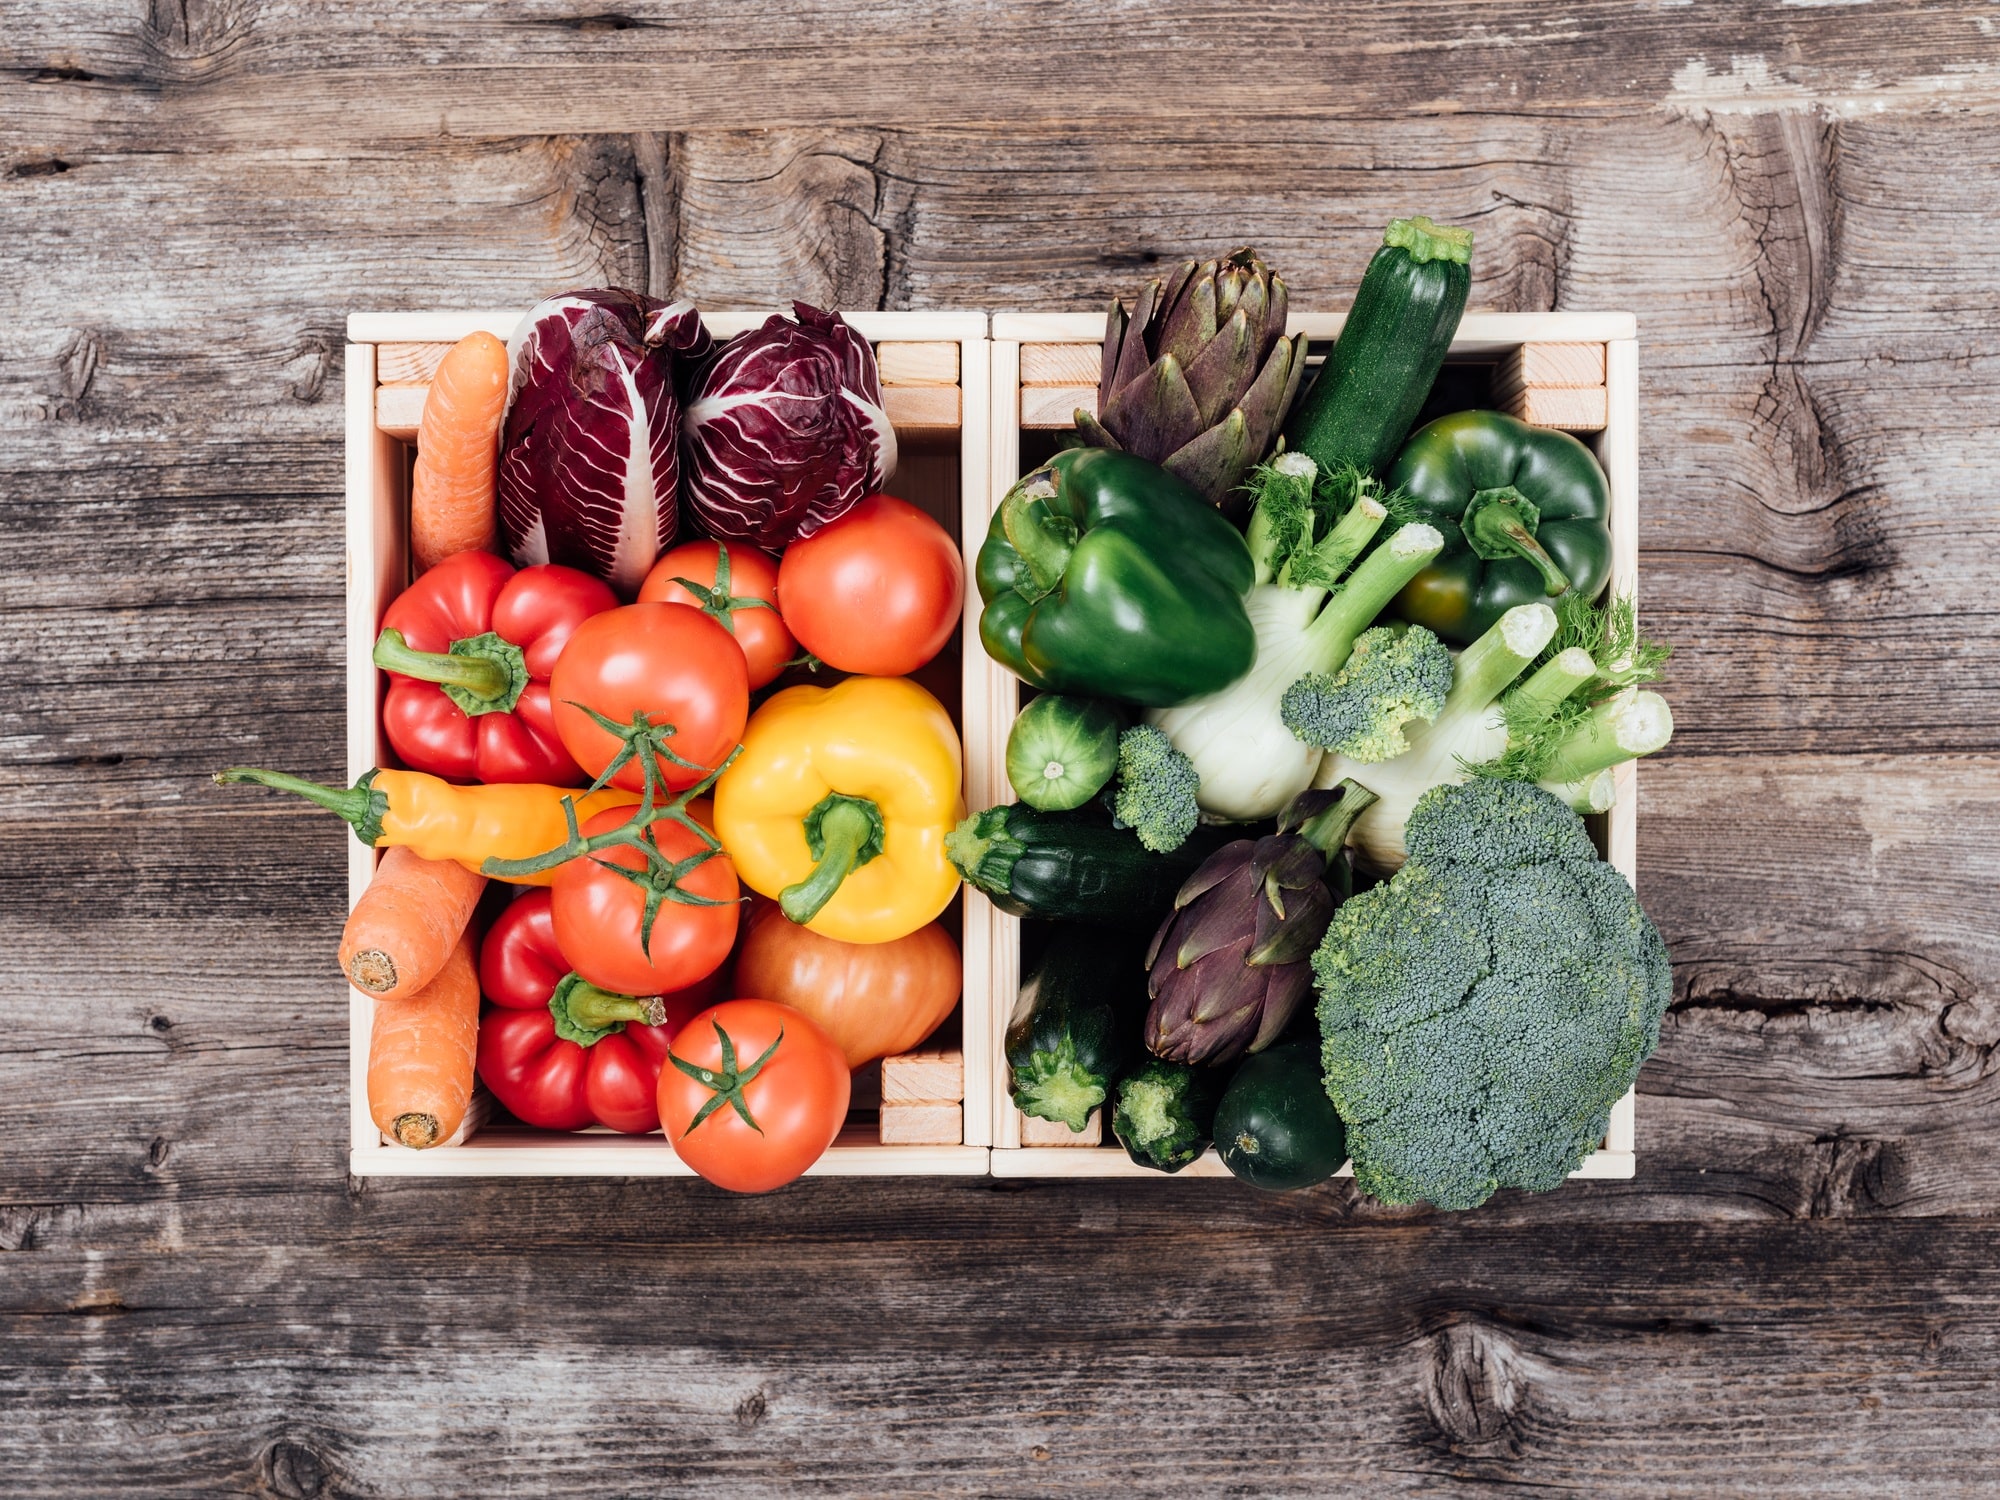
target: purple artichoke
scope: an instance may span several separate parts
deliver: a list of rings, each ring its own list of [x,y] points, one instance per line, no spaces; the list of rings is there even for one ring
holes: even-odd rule
[[[1288,296],[1285,283],[1245,247],[1217,261],[1185,261],[1167,285],[1155,280],[1142,290],[1129,320],[1122,303],[1114,299],[1108,316],[1097,416],[1078,410],[1075,424],[1088,445],[1119,449],[1160,464],[1231,513],[1244,507],[1240,486],[1274,441],[1304,378],[1307,348],[1305,335],[1286,339]]]
[[[819,530],[886,482],[897,462],[896,439],[884,407],[876,361],[869,345],[841,317],[795,302],[796,323],[776,314],[760,328],[740,335],[724,345],[690,390],[682,422],[684,497],[691,516],[714,538],[752,543],[773,551]]]
[[[509,339],[512,382],[498,472],[498,509],[503,546],[517,564],[561,563],[597,574],[629,598],[677,531],[679,405],[673,385],[673,359],[705,357],[712,343],[691,303],[667,304],[635,292],[612,288],[579,290],[545,300],[530,311]]]
[[[1345,780],[1332,790],[1301,792],[1280,815],[1278,832],[1258,839],[1239,839],[1214,852],[1184,884],[1148,952],[1150,1006],[1143,1031],[1147,1050],[1165,1060],[1194,1064],[1222,1064],[1263,1049],[1282,1034],[1312,986],[1311,957],[1352,884],[1349,863],[1342,846],[1353,820],[1377,797],[1359,784]]]

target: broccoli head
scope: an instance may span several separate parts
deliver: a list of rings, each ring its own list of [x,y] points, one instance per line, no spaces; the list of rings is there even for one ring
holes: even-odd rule
[[[1301,742],[1343,754],[1358,763],[1373,764],[1395,758],[1408,748],[1402,729],[1411,719],[1435,719],[1442,710],[1453,681],[1453,661],[1447,648],[1430,630],[1417,626],[1404,629],[1375,626],[1357,637],[1345,665],[1335,674],[1312,673],[1293,683],[1284,694],[1279,708],[1283,722]]]
[[[1201,782],[1189,758],[1175,747],[1164,731],[1152,724],[1140,724],[1124,730],[1119,737],[1117,783],[1113,809],[1115,826],[1133,829],[1146,849],[1162,853],[1176,850],[1196,828],[1199,818],[1196,796]]]
[[[1381,1201],[1469,1209],[1505,1185],[1541,1191],[1557,1187],[1602,1138],[1610,1112],[1655,1048],[1673,983],[1664,944],[1624,878],[1599,858],[1580,818],[1557,798],[1529,783],[1481,780],[1433,788],[1418,799],[1405,829],[1409,858],[1393,879],[1342,904],[1314,957],[1328,1094],[1347,1127],[1357,1184]]]

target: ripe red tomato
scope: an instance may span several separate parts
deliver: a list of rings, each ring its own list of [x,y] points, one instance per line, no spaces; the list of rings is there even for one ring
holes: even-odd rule
[[[749,711],[746,659],[729,632],[702,611],[684,604],[648,602],[622,606],[589,618],[573,632],[556,665],[549,684],[556,729],[568,751],[592,778],[600,774],[624,746],[622,740],[593,721],[584,707],[624,725],[643,711],[654,727],[672,726],[664,741],[671,753],[693,764],[694,770],[656,756],[665,787],[678,789],[693,785],[721,763],[740,740]],[[636,758],[620,769],[612,784],[635,791],[643,787],[641,766]]]
[[[795,642],[776,605],[779,564],[769,554],[744,543],[697,541],[677,546],[659,558],[639,589],[638,601],[679,603],[699,608],[731,632],[747,659],[750,689],[758,689],[776,678],[795,654]]]
[[[551,890],[554,931],[558,947],[578,974],[599,988],[629,995],[661,995],[693,986],[715,972],[727,958],[736,938],[740,909],[740,888],[729,856],[719,852],[669,883],[655,874],[652,889],[605,867],[607,863],[635,873],[649,870],[649,860],[636,848],[615,844],[588,858],[572,859],[557,870]],[[692,830],[665,818],[651,825],[654,842],[664,858],[679,864],[707,848]],[[631,808],[603,812],[582,825],[585,836],[603,833],[631,819]],[[661,892],[647,948],[642,946],[643,914],[655,888]],[[696,803],[690,810],[707,826],[706,804]],[[713,904],[675,900],[675,891]]]
[[[892,496],[877,493],[864,498],[847,513],[786,550],[779,569],[778,596],[784,621],[800,644],[830,666],[848,673],[899,677],[916,670],[942,650],[959,620],[964,598],[964,561],[947,532],[921,509]]]
[[[851,1079],[840,1050],[815,1023],[797,1010],[762,999],[735,999],[695,1016],[675,1039],[660,1076],[658,1103],[663,1129],[682,1160],[707,1180],[734,1192],[767,1192],[797,1178],[823,1154],[842,1127],[849,1102]]]

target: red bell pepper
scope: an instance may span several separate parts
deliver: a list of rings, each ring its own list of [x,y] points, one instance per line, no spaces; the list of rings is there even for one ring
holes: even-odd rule
[[[630,997],[598,989],[574,974],[556,944],[549,891],[537,888],[509,905],[487,933],[480,955],[480,988],[494,1007],[481,1019],[476,1059],[477,1074],[502,1105],[528,1125],[571,1132],[597,1123],[628,1134],[658,1129],[657,1079],[676,1030],[712,1003],[716,980],[664,997]]]
[[[602,580],[561,565],[540,565],[519,570],[489,552],[455,553],[423,574],[388,607],[372,659],[391,676],[381,718],[389,743],[407,767],[438,776],[489,783],[579,784],[589,780],[563,746],[554,724],[547,681],[563,648],[584,620],[616,606],[619,600]]]

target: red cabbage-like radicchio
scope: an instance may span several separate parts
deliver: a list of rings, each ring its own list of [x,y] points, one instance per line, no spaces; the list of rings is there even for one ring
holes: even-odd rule
[[[629,598],[677,531],[679,405],[673,381],[675,356],[699,361],[713,346],[691,303],[669,303],[616,288],[579,290],[545,300],[530,311],[509,339],[512,384],[498,473],[498,503],[503,543],[517,565],[557,562],[597,574]]]
[[[692,517],[715,538],[749,542],[774,550],[814,533],[886,483],[896,464],[896,439],[883,405],[878,369],[870,345],[837,315],[795,302],[796,323],[779,315],[726,343],[689,393],[683,419],[683,492]]]

